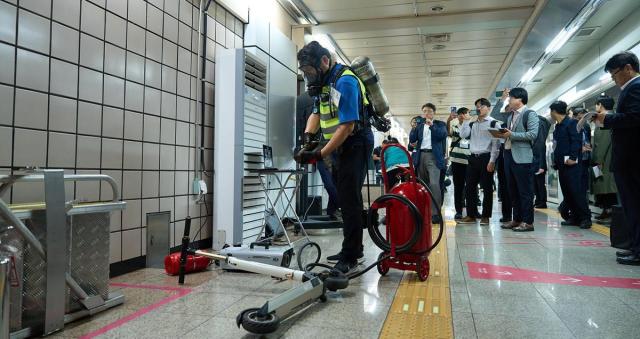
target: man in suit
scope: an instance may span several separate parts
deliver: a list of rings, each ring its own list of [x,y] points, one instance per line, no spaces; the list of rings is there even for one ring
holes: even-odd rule
[[[497,136],[505,139],[504,164],[508,185],[509,193],[513,207],[513,219],[510,223],[502,225],[502,229],[511,229],[517,232],[525,232],[534,231],[534,210],[533,201],[534,197],[533,184],[533,144],[537,136],[539,122],[535,111],[527,108],[528,94],[524,88],[515,88],[503,91],[502,102],[509,96],[508,112],[492,112],[492,117],[506,124],[505,132]]]
[[[410,133],[410,149],[416,149],[413,161],[418,173],[418,177],[426,183],[433,194],[437,204],[442,206],[441,183],[441,171],[445,169],[445,153],[443,143],[447,136],[446,124],[442,121],[434,120],[436,109],[435,105],[431,103],[427,103],[421,107],[424,117]],[[434,210],[432,220],[433,223],[439,223],[440,221],[435,210],[435,205],[433,205]]]
[[[561,215],[565,220],[560,224],[564,226],[575,225],[579,225],[583,229],[591,228],[591,213],[589,209],[587,197],[582,187],[581,169],[582,137],[581,133],[577,131],[577,121],[567,116],[567,104],[562,101],[556,101],[550,105],[551,115],[556,122],[555,129],[553,133],[553,137],[555,146],[554,150],[553,163],[554,168],[558,170],[560,185],[564,199],[560,206]]]
[[[533,146],[534,160],[534,168],[535,172],[534,185],[535,199],[534,206],[537,208],[547,208],[546,171],[547,171],[546,150],[546,143],[551,123],[543,116],[538,116],[539,124],[538,134]]]
[[[628,265],[640,265],[640,193],[640,160],[637,145],[634,141],[640,128],[640,69],[638,57],[630,52],[623,52],[615,55],[608,60],[604,68],[611,76],[614,81],[621,89],[621,93],[618,99],[618,105],[616,113],[599,113],[595,115],[594,119],[598,125],[611,129],[612,146],[611,151],[611,170],[614,174],[620,197],[624,215],[633,232],[631,249],[627,251],[620,251],[616,253],[618,263]]]

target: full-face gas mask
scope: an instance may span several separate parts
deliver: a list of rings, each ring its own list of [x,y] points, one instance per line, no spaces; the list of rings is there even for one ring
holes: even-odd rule
[[[312,96],[318,96],[320,93],[326,77],[329,72],[324,72],[320,67],[322,60],[322,56],[315,58],[310,55],[306,55],[300,61],[300,65],[299,69],[302,71],[303,75],[307,89],[308,94]],[[312,73],[305,72],[302,68],[306,66],[312,67],[316,71]]]

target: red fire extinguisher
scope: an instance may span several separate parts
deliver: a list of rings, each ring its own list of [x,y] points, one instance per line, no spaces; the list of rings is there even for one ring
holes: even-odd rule
[[[209,258],[203,256],[193,255],[188,255],[186,264],[185,269],[185,273],[198,272],[206,269],[210,265],[211,261]],[[173,276],[179,274],[180,264],[180,252],[178,252],[167,255],[164,260],[165,270],[167,274]]]

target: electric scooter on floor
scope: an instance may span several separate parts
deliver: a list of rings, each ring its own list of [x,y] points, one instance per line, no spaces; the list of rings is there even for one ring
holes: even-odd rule
[[[348,288],[350,280],[357,278],[375,267],[379,269],[391,267],[418,271],[421,280],[428,275],[428,253],[438,245],[443,234],[444,220],[440,222],[440,229],[437,239],[431,244],[431,230],[424,231],[425,225],[430,226],[431,210],[423,205],[432,201],[426,195],[433,198],[433,194],[426,185],[414,177],[410,180],[394,186],[389,193],[377,198],[369,212],[368,231],[377,246],[383,250],[377,261],[359,272],[347,275],[328,265],[312,262],[305,265],[303,270],[296,270],[285,267],[245,260],[232,256],[191,249],[189,235],[191,220],[187,217],[181,247],[179,269],[179,283],[184,284],[185,273],[189,270],[188,263],[193,262],[194,255],[221,262],[233,269],[267,275],[278,279],[298,281],[302,283],[269,300],[259,308],[246,309],[236,316],[236,324],[255,334],[268,334],[276,331],[281,321],[318,301],[327,301],[326,291],[336,291]],[[378,229],[378,223],[373,220],[379,208],[386,208],[388,217],[386,239]],[[442,220],[440,206],[436,206],[436,211]],[[428,247],[422,239],[428,235]],[[427,263],[427,271],[419,267]],[[323,268],[321,272],[314,272],[314,268]],[[413,167],[407,170],[413,173]],[[387,272],[380,272],[383,276]],[[394,231],[393,227],[400,228]]]

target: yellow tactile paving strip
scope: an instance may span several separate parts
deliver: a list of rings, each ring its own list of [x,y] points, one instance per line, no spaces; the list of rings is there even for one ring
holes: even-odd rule
[[[597,223],[593,223],[591,229],[591,230],[595,232],[603,235],[607,237],[610,237],[610,228]],[[560,217],[560,213],[554,210],[548,209],[539,209],[537,210],[551,216],[555,216]]]
[[[431,253],[429,257],[430,265],[430,276],[424,283],[419,281],[415,272],[405,272],[401,281],[381,332],[379,338],[439,338],[446,339],[453,338],[452,316],[449,284],[446,231],[439,245]],[[434,241],[437,236],[438,228],[434,227],[432,231]]]

